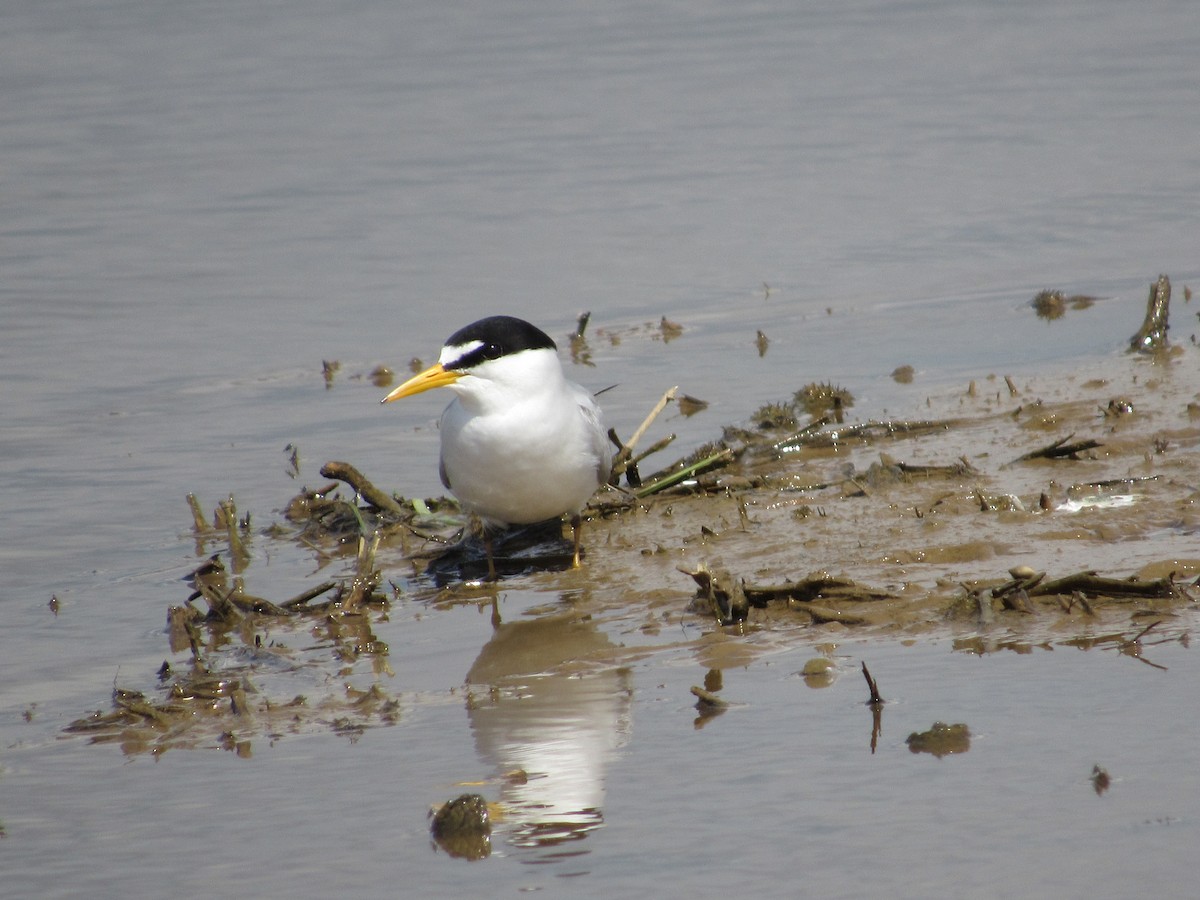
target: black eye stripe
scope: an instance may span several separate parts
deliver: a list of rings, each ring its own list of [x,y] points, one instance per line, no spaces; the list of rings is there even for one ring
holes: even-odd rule
[[[446,365],[447,370],[463,370],[472,368],[490,359],[498,358],[499,352],[488,356],[489,345],[485,344],[477,347]],[[491,349],[496,350],[495,346],[491,344]]]
[[[531,349],[557,349],[554,341],[542,331],[526,321],[511,316],[493,316],[475,322],[461,329],[446,341],[446,347],[462,347],[476,345],[457,359],[447,364],[447,368],[455,370],[469,369],[486,361]]]

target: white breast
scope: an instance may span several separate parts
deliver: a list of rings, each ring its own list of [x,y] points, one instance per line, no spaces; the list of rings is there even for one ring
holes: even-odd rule
[[[579,511],[606,477],[611,457],[599,409],[588,392],[563,378],[560,364],[552,350],[536,350],[488,362],[473,374],[462,377],[452,388],[458,396],[445,410],[441,421],[442,465],[452,492],[467,510],[492,523],[523,524],[536,522]]]

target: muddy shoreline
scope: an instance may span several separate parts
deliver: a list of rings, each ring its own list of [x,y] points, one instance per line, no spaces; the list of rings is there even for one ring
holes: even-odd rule
[[[662,636],[677,621],[709,623],[692,649],[712,670],[745,663],[768,645],[833,642],[846,635],[950,636],[969,653],[1044,645],[1097,646],[1136,656],[1159,641],[1188,641],[1200,588],[1200,557],[1193,540],[1200,527],[1200,389],[1194,346],[1164,344],[1148,352],[1130,352],[1093,371],[1053,379],[1001,372],[928,397],[915,379],[911,419],[854,420],[851,393],[830,385],[808,385],[786,400],[770,400],[713,443],[646,477],[626,472],[621,489],[599,493],[588,511],[583,568],[569,569],[570,550],[556,526],[518,538],[498,550],[499,583],[484,583],[482,553],[468,541],[454,549],[463,520],[447,497],[413,501],[385,491],[347,463],[327,463],[320,472],[330,483],[300,492],[266,528],[255,527],[255,546],[277,541],[309,549],[323,571],[299,597],[278,597],[243,539],[253,527],[230,498],[209,515],[189,496],[198,559],[189,594],[169,599],[166,654],[155,684],[116,688],[112,708],[74,721],[66,731],[137,753],[180,747],[219,747],[249,756],[252,738],[319,729],[349,735],[397,721],[399,701],[377,677],[390,671],[387,646],[374,633],[396,599],[433,607],[471,602],[498,610],[497,597],[515,587],[571,597],[574,615],[642,636],[635,648],[610,647],[586,664],[607,666],[679,642]],[[656,422],[644,439],[664,456],[666,443]],[[357,674],[376,679],[364,689],[352,685]],[[1167,333],[1151,321],[1137,335]]]

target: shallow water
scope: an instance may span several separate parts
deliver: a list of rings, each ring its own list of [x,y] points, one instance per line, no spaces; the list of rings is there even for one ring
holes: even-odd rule
[[[854,391],[858,418],[919,415],[925,398],[1000,374],[1063,373],[1114,364],[1139,324],[1148,283],[1163,271],[1176,283],[1172,337],[1188,351],[1175,371],[1196,372],[1182,285],[1196,281],[1194,200],[1200,187],[1192,56],[1200,19],[1191,2],[1019,4],[638,5],[433,7],[126,3],[10,3],[0,15],[0,161],[6,186],[0,240],[5,517],[0,522],[0,863],[14,895],[108,895],[143,891],[374,893],[415,881],[432,894],[569,884],[577,892],[783,890],[795,880],[823,894],[899,893],[1177,894],[1198,821],[1186,691],[1194,661],[1183,644],[1155,648],[1163,672],[1108,650],[963,655],[947,639],[842,644],[835,686],[814,692],[793,674],[814,651],[804,629],[754,636],[771,650],[726,668],[724,696],[746,702],[696,731],[689,687],[702,682],[707,660],[692,644],[708,626],[694,617],[675,636],[644,627],[650,611],[613,616],[615,588],[599,596],[599,635],[638,652],[576,675],[598,727],[586,753],[603,776],[603,824],[568,846],[519,846],[520,824],[503,826],[490,861],[471,865],[430,851],[424,809],[507,767],[514,743],[466,713],[460,685],[492,633],[486,614],[407,601],[375,629],[388,644],[402,720],[349,741],[322,731],[256,743],[250,761],[216,750],[174,751],[152,761],[58,736],[64,724],[107,703],[114,680],[147,688],[168,650],[161,624],[198,558],[182,496],[195,490],[207,508],[229,492],[263,527],[326,459],[347,459],[403,495],[436,494],[436,399],[381,409],[368,371],[434,357],[445,335],[484,312],[523,314],[561,338],[588,309],[591,362],[571,375],[604,395],[611,424],[627,435],[668,385],[710,402],[704,414],[667,420],[684,450],[809,381],[831,379]],[[311,554],[255,536],[255,577],[281,598],[322,577]],[[902,738],[939,720],[968,723],[976,737],[968,754],[939,760],[910,754]],[[857,659],[867,659],[889,699],[880,747],[872,756]],[[1097,295],[1097,304],[1046,323],[1027,304],[1042,287]],[[506,622],[545,600],[520,583],[503,590]],[[1098,798],[1087,779],[1095,762],[1112,772],[1115,786]],[[664,315],[684,327],[669,343],[655,327]],[[288,444],[300,448],[299,479],[288,479]],[[903,363],[917,370],[911,386],[889,377]],[[321,360],[342,362],[327,387]]]

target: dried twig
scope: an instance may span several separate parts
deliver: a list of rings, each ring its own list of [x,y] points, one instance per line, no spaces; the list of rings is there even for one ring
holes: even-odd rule
[[[581,340],[583,337],[590,319],[590,311],[584,311],[578,318],[575,332],[571,336],[571,340]]]
[[[879,691],[877,683],[869,671],[864,660],[861,664],[862,672],[867,682],[870,694],[869,700],[867,701],[868,705],[879,706],[885,702],[882,698]]]
[[[730,448],[724,448],[719,451],[680,469],[663,474],[638,488],[634,493],[639,499],[647,497],[666,489],[709,469],[725,465],[733,461],[736,455]]]
[[[619,449],[613,460],[609,480],[609,484],[615,484],[627,470],[634,472],[629,484],[636,487],[641,484],[636,472],[636,462],[648,455],[653,449],[631,461],[634,448],[656,418],[675,397],[678,391],[678,386],[674,386],[666,391],[631,437],[628,442],[621,442],[614,429],[609,428],[608,437]]]
[[[1026,589],[1031,596],[1040,596],[1071,593],[1076,591],[1088,594],[1115,597],[1160,598],[1175,598],[1180,596],[1179,587],[1168,577],[1147,581],[1137,581],[1097,576],[1094,571],[1085,571],[1050,581],[1043,581]]]
[[[331,590],[337,586],[337,582],[331,581],[327,581],[319,585],[303,592],[281,604],[284,609],[290,609],[307,604],[311,600]]]
[[[936,431],[948,430],[958,424],[955,420],[929,421],[911,421],[867,422],[823,432],[810,433],[811,426],[773,445],[776,450],[787,450],[799,446],[830,446],[842,441],[853,439],[867,440],[877,438],[921,435]]]
[[[375,508],[396,515],[404,515],[404,510],[390,495],[378,488],[351,464],[330,460],[319,471],[323,477],[339,480],[348,484],[369,504]]]
[[[1077,459],[1077,454],[1083,451],[1102,447],[1102,444],[1094,440],[1086,440],[1068,444],[1074,436],[1073,433],[1046,446],[1022,455],[1011,461],[1008,465],[1039,458],[1052,459],[1066,458]]]
[[[678,386],[674,386],[666,391],[636,430],[625,446],[631,452],[649,427],[663,410],[676,397],[678,390]]]

